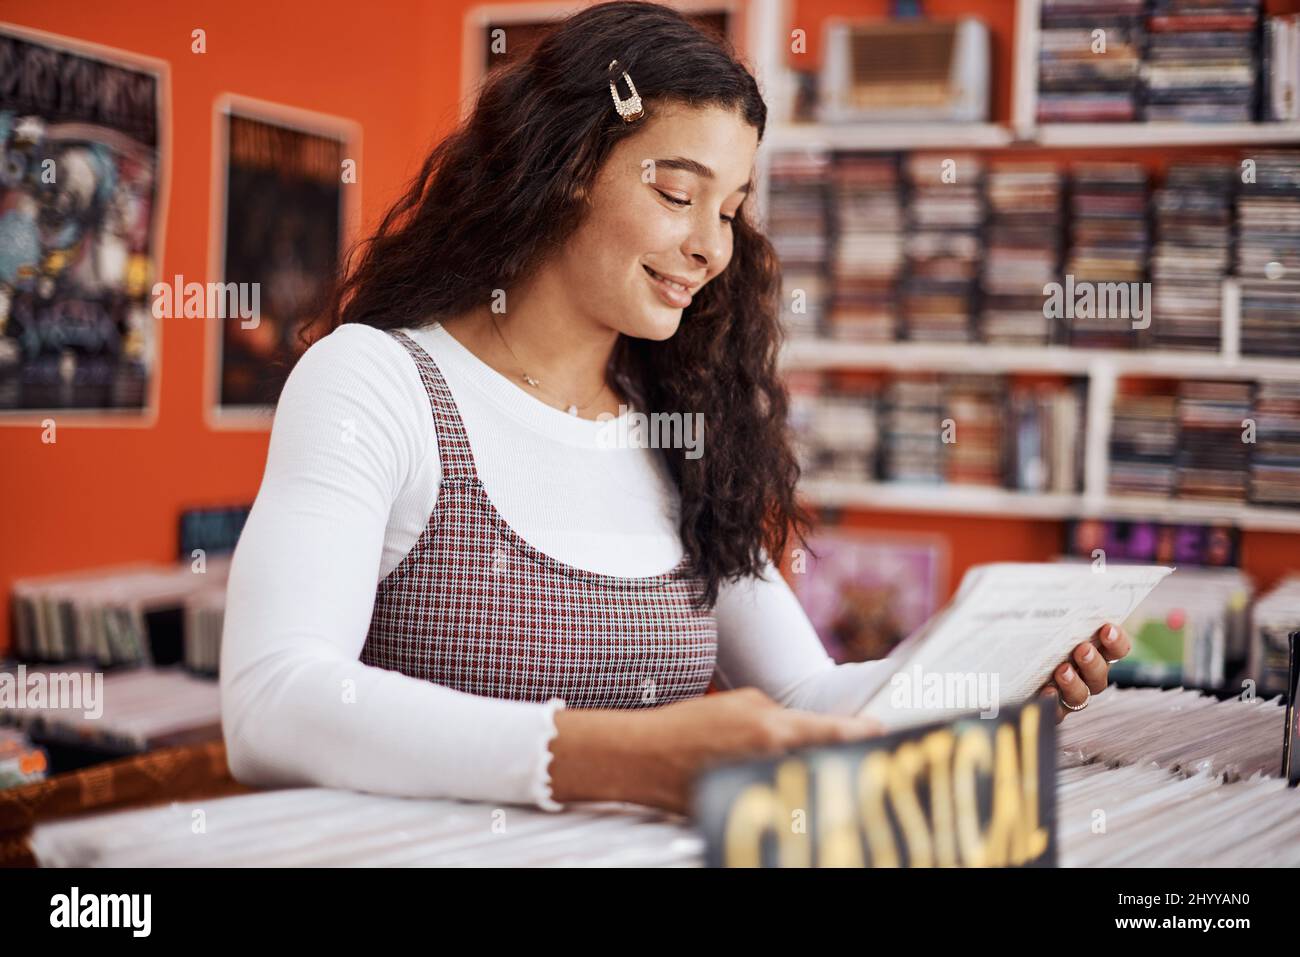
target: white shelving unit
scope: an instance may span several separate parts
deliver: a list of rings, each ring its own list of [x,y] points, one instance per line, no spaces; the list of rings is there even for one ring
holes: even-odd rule
[[[1128,517],[1164,521],[1227,521],[1248,529],[1300,532],[1300,510],[1184,500],[1109,496],[1107,490],[1112,405],[1118,380],[1123,377],[1191,377],[1237,379],[1300,379],[1300,360],[1239,355],[1239,286],[1230,278],[1224,288],[1220,352],[1095,350],[1060,346],[1002,346],[898,342],[868,343],[792,339],[783,351],[782,364],[786,370],[853,370],[1059,373],[1085,377],[1089,383],[1083,493],[1075,495],[1038,494],[969,486],[922,486],[808,480],[800,486],[805,497],[815,505],[939,513],[1058,519],[1086,516]],[[784,60],[784,41],[789,35],[789,12],[786,0],[756,0],[751,6],[751,57],[772,110],[758,161],[758,205],[760,217],[766,218],[770,157],[777,151],[896,151],[920,149],[1087,148],[1219,145],[1300,145],[1300,123],[1187,124],[1165,123],[1036,124],[1040,0],[1017,0],[1011,123],[822,124],[789,122],[793,86]]]

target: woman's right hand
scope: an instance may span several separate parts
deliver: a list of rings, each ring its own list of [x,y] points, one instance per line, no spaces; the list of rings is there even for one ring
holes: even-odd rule
[[[850,742],[883,733],[882,725],[871,719],[786,709],[758,689],[746,688],[715,693],[659,707],[637,711],[560,709],[555,715],[557,733],[550,746],[553,757],[550,767],[552,797],[558,802],[615,800],[638,803],[684,814],[688,812],[694,778],[707,767],[719,762],[777,755],[796,747]]]

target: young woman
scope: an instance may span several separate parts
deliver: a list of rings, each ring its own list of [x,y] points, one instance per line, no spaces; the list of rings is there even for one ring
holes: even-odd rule
[[[233,774],[252,785],[316,784],[383,793],[529,803],[553,810],[572,800],[624,800],[684,811],[694,773],[712,761],[866,736],[878,728],[854,714],[891,675],[889,661],[834,665],[772,561],[808,524],[794,497],[798,468],[786,434],[786,397],[777,375],[779,270],[771,246],[746,217],[766,110],[752,75],[726,50],[670,9],[647,3],[612,3],[588,8],[563,22],[525,59],[490,78],[467,122],[435,149],[338,290],[328,335],[313,343],[293,369],[280,398],[263,482],[232,563],[221,664],[224,730]],[[1084,643],[1055,676],[1061,700],[1076,709],[1107,685],[1107,662],[1126,654],[1129,640],[1115,628],[1112,640]],[[703,444],[609,441],[637,412],[704,417]]]

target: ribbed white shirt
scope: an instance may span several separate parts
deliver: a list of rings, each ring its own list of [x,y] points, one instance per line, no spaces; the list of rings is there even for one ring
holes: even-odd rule
[[[316,785],[387,794],[534,804],[553,811],[548,769],[557,703],[528,703],[480,697],[360,663],[379,582],[400,563],[425,528],[438,493],[441,472],[430,404],[415,363],[399,341],[372,326],[346,324],[312,345],[290,373],[276,410],[263,480],[232,560],[225,614],[221,666],[222,718],[230,766],[237,779],[257,787]],[[500,514],[526,541],[562,562],[609,575],[646,577],[671,569],[684,555],[674,519],[679,498],[656,449],[612,446],[606,424],[569,415],[542,402],[479,359],[441,326],[405,330],[437,363],[461,413],[480,477]],[[723,585],[715,611],[718,629],[717,685],[726,688],[756,686],[787,707],[847,715],[856,711],[889,676],[884,662],[834,664],[787,584],[769,563],[766,576]]]

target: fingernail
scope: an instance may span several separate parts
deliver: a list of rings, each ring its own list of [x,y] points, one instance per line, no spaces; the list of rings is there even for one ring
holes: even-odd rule
[[[1080,657],[1082,662],[1086,663],[1091,661],[1094,655],[1093,647],[1090,644],[1085,650]]]
[[[1102,640],[1108,644],[1113,643],[1117,640],[1118,632],[1114,625],[1109,625],[1102,637]]]
[[[1060,674],[1060,679],[1067,683],[1074,681],[1074,674],[1072,669],[1067,668]]]

